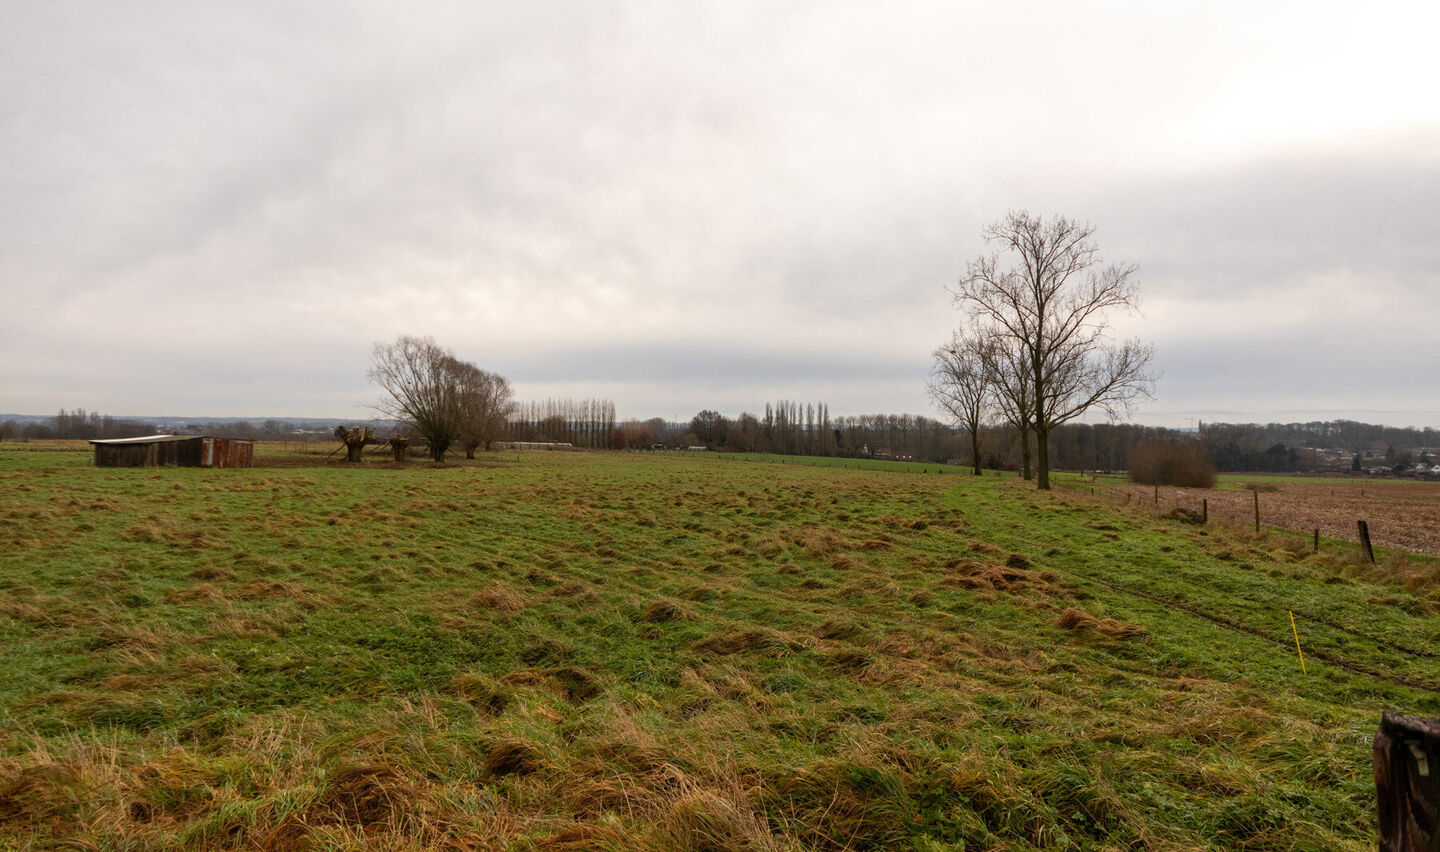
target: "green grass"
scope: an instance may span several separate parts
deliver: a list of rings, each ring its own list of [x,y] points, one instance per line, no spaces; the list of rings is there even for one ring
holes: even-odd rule
[[[281,466],[238,471],[93,468],[83,447],[0,444],[0,844],[0,848],[199,849],[1356,849],[1374,848],[1369,738],[1384,707],[1427,715],[1440,713],[1440,624],[1433,596],[1277,536],[1156,519],[1065,491],[1042,495],[1018,480],[925,465],[703,454],[507,453],[450,465]],[[1295,611],[1310,670],[1299,672],[1287,612]],[[305,460],[270,447],[261,461]]]

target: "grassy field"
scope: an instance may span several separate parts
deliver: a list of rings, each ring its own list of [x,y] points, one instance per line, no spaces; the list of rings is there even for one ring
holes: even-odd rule
[[[711,454],[507,453],[443,467],[339,464],[265,467],[240,471],[93,468],[83,445],[0,445],[0,849],[632,849],[636,850],[1095,849],[1357,850],[1374,848],[1370,738],[1383,708],[1440,715],[1440,625],[1433,586],[1357,565],[1338,549],[1314,554],[1285,538],[1167,520],[1065,491],[1040,495],[1014,479],[724,458]],[[1301,674],[1287,611],[1294,610],[1309,669]]]

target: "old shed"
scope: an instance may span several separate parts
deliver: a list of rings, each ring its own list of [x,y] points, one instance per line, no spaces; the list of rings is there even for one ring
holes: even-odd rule
[[[95,449],[95,466],[118,467],[159,466],[185,466],[243,468],[253,467],[253,441],[207,436],[157,435],[137,438],[90,440]]]

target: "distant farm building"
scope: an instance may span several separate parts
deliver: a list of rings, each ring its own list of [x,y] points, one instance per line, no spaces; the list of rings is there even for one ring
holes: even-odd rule
[[[179,466],[238,468],[253,467],[253,441],[205,436],[156,435],[136,438],[97,440],[89,441],[95,447],[95,465],[109,467]]]

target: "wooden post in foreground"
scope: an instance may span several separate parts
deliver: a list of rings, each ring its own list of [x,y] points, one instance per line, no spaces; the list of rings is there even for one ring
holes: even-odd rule
[[[1202,525],[1208,523],[1208,498],[1202,499]]]
[[[1313,538],[1313,552],[1318,554],[1319,542],[1319,529],[1315,527]]]
[[[1255,532],[1259,534],[1260,528],[1260,522],[1259,491],[1258,488],[1252,492],[1254,497],[1254,518]]]
[[[1440,837],[1440,719],[1426,719],[1402,715],[1386,710],[1373,741],[1372,756],[1378,808],[1379,852],[1427,852],[1436,848]]]
[[[1362,554],[1371,564],[1375,564],[1375,559],[1369,534],[1367,521],[1359,520],[1357,524]]]

